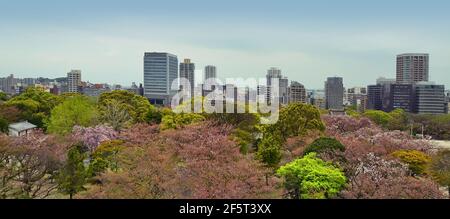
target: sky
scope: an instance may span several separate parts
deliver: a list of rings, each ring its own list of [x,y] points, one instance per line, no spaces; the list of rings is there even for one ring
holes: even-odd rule
[[[291,0],[192,0],[188,1],[174,0],[169,1],[139,0],[0,0],[0,78],[13,73],[17,77],[63,77],[72,69],[81,69],[83,80],[98,83],[116,83],[129,86],[133,82],[141,83],[143,79],[143,52],[167,52],[177,55],[180,62],[189,57],[200,71],[207,65],[216,65],[219,78],[263,78],[270,67],[280,67],[284,76],[301,83],[311,89],[322,88],[327,76],[342,76],[346,87],[363,86],[374,83],[377,77],[395,78],[395,58],[398,53],[430,53],[430,80],[450,88],[450,1],[446,0],[339,0]]]

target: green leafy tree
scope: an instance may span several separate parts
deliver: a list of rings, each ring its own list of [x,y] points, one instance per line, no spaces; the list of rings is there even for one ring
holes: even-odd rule
[[[361,116],[360,112],[359,114],[356,108],[356,106],[352,106],[347,108],[346,107],[345,111],[347,115],[351,117],[358,118]]]
[[[408,164],[409,168],[413,173],[417,175],[424,174],[428,165],[429,165],[431,161],[431,157],[424,153],[416,150],[400,150],[395,152],[391,155],[399,159],[404,163]]]
[[[163,114],[162,110],[155,107],[156,106],[151,105],[146,115],[146,119],[145,119],[147,123],[153,124],[160,124],[162,121]]]
[[[447,186],[449,194],[449,199],[450,197],[450,150],[440,151],[436,156],[434,156],[431,163],[429,167],[429,171],[431,175],[437,182],[443,186]]]
[[[90,100],[83,96],[76,96],[66,100],[61,104],[54,108],[51,113],[51,116],[48,122],[48,132],[63,135],[69,134],[72,130],[74,126],[81,126],[86,127],[92,125],[96,123],[98,113],[94,104]]]
[[[161,128],[162,130],[183,128],[188,125],[203,121],[205,120],[205,117],[200,114],[190,113],[181,113],[179,114],[167,115],[162,118]]]
[[[303,136],[312,131],[324,131],[325,127],[321,119],[319,110],[314,106],[301,103],[293,103],[281,109],[278,122],[276,124],[259,127],[262,131],[263,137],[258,146],[258,154],[265,154],[265,157],[276,157],[281,156],[282,145],[283,145],[287,138],[297,136]],[[272,167],[276,166],[272,161],[280,161],[281,159],[270,159],[268,160],[262,159],[263,162]],[[269,152],[275,154],[268,155]]]
[[[425,135],[431,135],[434,139],[445,140],[450,140],[450,114],[437,115],[425,114],[409,114],[409,118],[414,125],[414,133],[422,133],[422,124],[423,126],[423,130]]]
[[[289,137],[306,135],[310,131],[324,131],[325,127],[322,121],[320,116],[320,112],[317,108],[313,106],[308,104],[298,103],[293,103],[281,109],[279,117],[279,121],[274,125],[277,130],[279,130],[282,135],[284,140]]]
[[[322,137],[317,139],[312,143],[306,147],[304,151],[304,155],[314,152],[318,154],[325,152],[344,151],[345,151],[345,146],[340,142],[334,138]]]
[[[5,104],[8,106],[13,106],[20,110],[21,114],[20,119],[27,120],[41,128],[45,128],[45,121],[49,118],[51,110],[63,101],[60,97],[47,92],[40,88],[28,88],[26,91],[19,95],[8,100]]]
[[[392,119],[392,116],[388,113],[382,111],[372,110],[367,110],[363,115],[371,120],[375,123],[383,127],[387,127],[387,126]]]
[[[288,192],[288,196],[295,199],[317,199],[334,198],[344,187],[347,180],[343,172],[339,169],[335,167],[330,163],[328,163],[316,157],[316,153],[310,153],[304,157],[296,160],[283,166],[278,169],[277,174],[285,179],[285,187]]]
[[[409,121],[407,113],[402,109],[396,109],[392,111],[389,114],[391,117],[387,125],[387,128],[390,130],[407,130]]]
[[[241,153],[246,154],[251,150],[257,147],[258,134],[259,130],[258,127],[260,124],[260,115],[252,113],[215,113],[207,115],[207,119],[211,120],[219,124],[224,125],[231,125],[234,129],[231,134],[231,138],[239,145]],[[249,112],[249,105],[235,104],[235,109],[244,106],[247,112]],[[234,111],[237,112],[237,110]]]
[[[104,104],[100,107],[100,120],[114,128],[114,130],[119,131],[125,127],[132,123],[132,119],[129,113],[127,106],[114,99],[108,99],[110,100],[106,100]]]
[[[241,153],[246,154],[248,153],[251,148],[251,147],[256,141],[255,136],[250,132],[249,131],[238,128],[234,130],[233,131],[231,135],[231,136],[238,144],[240,148]]]
[[[261,141],[258,146],[257,157],[258,159],[269,167],[274,168],[278,165],[281,160],[282,156],[281,152],[282,142],[281,136],[275,134],[271,135],[266,135]]]
[[[8,100],[8,95],[5,93],[0,91],[0,101],[4,101]]]
[[[63,167],[61,169],[56,179],[58,184],[58,188],[60,192],[64,194],[69,195],[70,199],[72,199],[74,195],[82,191],[86,190],[85,185],[87,181],[88,174],[85,166],[83,161],[88,157],[82,150],[82,145],[75,145],[68,151],[67,160]]]
[[[146,117],[151,105],[148,100],[144,97],[140,96],[128,91],[119,90],[117,91],[107,92],[100,95],[98,102],[99,106],[100,106],[100,110],[105,110],[104,106],[105,106],[112,100],[114,100],[121,104],[123,108],[127,110],[129,114],[135,123],[144,122],[146,121]]]
[[[95,176],[106,171],[108,169],[116,173],[119,169],[118,160],[118,153],[126,147],[123,146],[124,142],[121,140],[106,141],[99,145],[91,156],[91,162],[89,168],[89,176]]]
[[[0,132],[7,133],[8,133],[9,129],[9,124],[7,120],[3,118],[0,117]]]

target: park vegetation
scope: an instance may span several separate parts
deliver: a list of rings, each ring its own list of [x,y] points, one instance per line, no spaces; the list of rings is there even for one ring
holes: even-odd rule
[[[0,199],[43,199],[47,198],[68,199],[191,199],[265,199],[269,198],[302,199],[440,199],[449,197],[450,181],[449,151],[437,150],[427,141],[411,136],[411,125],[414,133],[419,123],[426,126],[427,134],[445,139],[449,133],[447,116],[411,115],[399,110],[388,113],[371,111],[361,114],[354,112],[347,116],[330,116],[311,105],[295,103],[280,107],[278,123],[263,126],[260,121],[262,115],[258,113],[207,114],[203,113],[176,113],[168,108],[152,106],[145,98],[126,91],[114,91],[102,94],[97,100],[79,94],[54,95],[39,89],[28,89],[22,94],[12,97],[0,94],[0,131],[7,133],[9,124],[26,120],[38,126],[38,130],[26,136],[12,137],[0,133]]]

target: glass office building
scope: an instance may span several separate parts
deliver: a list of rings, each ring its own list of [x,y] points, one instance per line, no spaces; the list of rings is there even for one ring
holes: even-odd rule
[[[178,61],[177,56],[167,53],[150,52],[152,53],[145,53],[144,58],[144,95],[149,99],[152,104],[169,106],[172,98],[176,93],[178,89]],[[173,82],[177,89],[175,91],[171,89]]]

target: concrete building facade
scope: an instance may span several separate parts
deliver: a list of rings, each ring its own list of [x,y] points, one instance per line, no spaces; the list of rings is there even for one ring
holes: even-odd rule
[[[401,54],[397,56],[397,62],[396,79],[397,83],[412,83],[424,81],[429,81],[429,54],[421,53],[408,53],[406,54]]]
[[[73,70],[67,74],[68,92],[71,93],[79,93],[82,79],[81,78],[81,70]]]
[[[306,91],[305,86],[300,83],[296,81],[292,81],[290,86],[289,89],[289,103],[294,103],[298,102],[302,103],[306,103]]]

